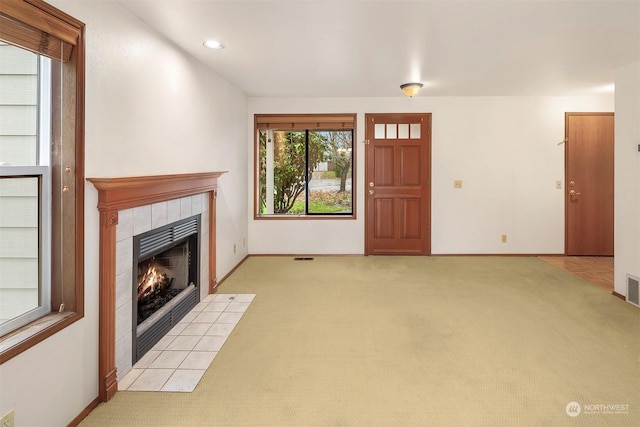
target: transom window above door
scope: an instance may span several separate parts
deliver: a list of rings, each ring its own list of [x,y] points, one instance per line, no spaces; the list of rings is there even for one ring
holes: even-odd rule
[[[421,139],[421,123],[391,123],[389,124],[379,123],[374,124],[374,139]]]
[[[255,219],[312,218],[355,218],[354,205],[355,174],[353,170],[355,114],[329,114],[315,115],[300,114],[296,115],[255,115],[255,174],[256,178],[255,193]]]

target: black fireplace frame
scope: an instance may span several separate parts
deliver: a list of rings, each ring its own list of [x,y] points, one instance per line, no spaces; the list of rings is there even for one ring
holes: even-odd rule
[[[200,302],[200,268],[201,234],[201,213],[137,235],[133,237],[132,312],[132,365],[138,361],[188,313]],[[175,246],[180,245],[188,241],[189,254],[188,279],[185,290],[166,304],[169,309],[162,310],[162,314],[155,313],[138,325],[137,320],[137,291],[138,279],[137,268],[138,264]]]

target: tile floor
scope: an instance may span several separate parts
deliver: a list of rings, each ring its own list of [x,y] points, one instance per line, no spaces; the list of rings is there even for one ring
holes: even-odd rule
[[[600,256],[540,256],[539,258],[560,268],[586,280],[591,283],[610,293],[614,292],[614,257]]]
[[[189,313],[163,338],[135,364],[131,370],[118,382],[118,390],[147,391],[192,392],[239,321],[255,297],[255,294],[216,294],[207,296]]]

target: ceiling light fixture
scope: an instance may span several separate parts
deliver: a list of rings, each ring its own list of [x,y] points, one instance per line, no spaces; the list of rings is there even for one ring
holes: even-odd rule
[[[418,94],[418,93],[423,86],[423,84],[421,83],[417,83],[413,82],[415,83],[406,83],[401,85],[400,87],[403,93],[407,96],[412,97]]]
[[[210,49],[214,49],[219,50],[223,48],[223,46],[219,41],[215,40],[208,40],[203,43],[203,45],[206,47]]]

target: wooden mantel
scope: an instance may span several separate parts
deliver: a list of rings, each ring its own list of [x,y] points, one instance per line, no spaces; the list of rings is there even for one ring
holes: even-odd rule
[[[99,190],[98,210],[121,210],[130,208],[207,192],[217,189],[217,179],[226,172],[211,172],[209,173],[179,174],[175,175],[149,176],[114,178],[86,178]]]
[[[99,398],[103,401],[109,400],[117,390],[116,350],[115,335],[116,279],[116,227],[118,223],[118,213],[122,210],[203,193],[210,193],[209,202],[209,293],[214,293],[217,286],[215,270],[215,231],[216,227],[215,202],[217,194],[217,180],[224,172],[216,172],[168,175],[113,178],[87,178],[98,191],[98,208],[100,212],[99,275]]]

